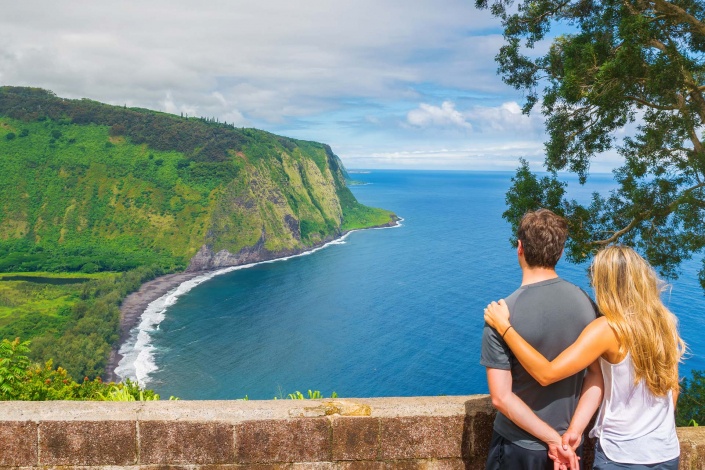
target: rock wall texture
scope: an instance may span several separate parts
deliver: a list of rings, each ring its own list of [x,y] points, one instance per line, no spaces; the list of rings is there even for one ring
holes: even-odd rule
[[[263,470],[290,469],[483,469],[491,434],[494,412],[487,395],[458,397],[428,397],[297,401],[293,400],[263,401],[193,401],[125,403],[86,402],[0,402],[0,467],[97,467],[219,469],[249,468]],[[696,428],[678,429],[682,450],[681,469],[705,469],[705,432]]]

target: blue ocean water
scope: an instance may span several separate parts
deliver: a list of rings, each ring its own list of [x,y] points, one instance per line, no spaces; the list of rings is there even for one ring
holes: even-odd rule
[[[148,363],[147,385],[164,396],[174,395],[186,399],[269,399],[297,391],[318,390],[327,396],[334,391],[341,397],[444,395],[487,393],[484,368],[478,364],[483,310],[488,301],[508,295],[519,285],[521,276],[514,249],[509,245],[510,227],[500,216],[505,209],[504,195],[511,182],[512,172],[372,171],[351,176],[367,184],[351,187],[360,202],[394,211],[404,219],[400,228],[351,232],[342,243],[333,244],[312,254],[273,263],[262,264],[216,276],[185,293],[154,322],[142,328],[143,349],[134,360]],[[682,276],[663,297],[680,319],[682,335],[693,352],[681,370],[704,369],[702,331],[705,326],[702,291],[697,281],[698,260],[684,264]],[[568,188],[573,197],[584,200],[593,191],[605,191],[613,185],[611,175],[592,175],[586,188],[572,182]],[[560,262],[558,274],[588,290],[586,267]]]

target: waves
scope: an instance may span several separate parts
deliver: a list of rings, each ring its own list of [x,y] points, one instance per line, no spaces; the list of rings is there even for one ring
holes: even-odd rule
[[[331,245],[341,245],[346,243],[346,239],[354,230],[346,233],[342,236],[321,246],[299,254],[260,262],[224,268],[195,277],[182,283],[162,296],[150,303],[141,316],[141,321],[131,332],[127,341],[121,346],[119,353],[122,357],[115,370],[115,374],[122,380],[127,379],[138,382],[142,387],[150,382],[150,375],[158,370],[155,358],[155,348],[152,343],[151,334],[159,329],[160,323],[165,319],[168,308],[176,303],[179,298],[187,293],[197,286],[217,276],[238,270],[250,268],[259,265],[284,261],[298,257],[310,255]],[[401,218],[398,225],[390,227],[378,227],[381,229],[401,227]]]
[[[165,318],[166,309],[175,304],[179,297],[185,294],[198,285],[216,276],[233,270],[233,268],[226,268],[193,278],[182,283],[162,296],[150,303],[141,316],[141,321],[131,332],[128,340],[121,346],[119,353],[122,357],[115,370],[115,374],[122,379],[129,379],[137,382],[141,385],[145,385],[149,380],[149,374],[158,369],[154,360],[154,348],[151,342],[150,333],[158,330],[160,324]]]

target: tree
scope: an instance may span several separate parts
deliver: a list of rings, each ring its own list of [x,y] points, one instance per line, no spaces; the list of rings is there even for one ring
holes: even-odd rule
[[[702,0],[521,0],[476,0],[476,7],[488,9],[503,22],[505,43],[496,57],[503,80],[526,94],[525,114],[538,105],[546,118],[547,134],[545,166],[550,175],[540,180],[523,160],[507,196],[509,210],[503,215],[515,225],[526,210],[546,206],[568,217],[572,236],[565,250],[569,261],[584,262],[600,247],[614,243],[626,243],[639,249],[664,276],[676,278],[679,262],[692,257],[705,246],[705,151],[702,144],[705,125],[705,6]],[[578,174],[581,185],[587,181],[592,158],[614,148],[625,160],[614,172],[617,188],[608,195],[594,194],[589,206],[565,199],[564,185],[556,172],[566,170]],[[537,56],[532,50],[557,24],[572,32],[554,38],[547,53]],[[705,290],[705,259],[699,280]]]
[[[692,371],[692,378],[684,378],[681,385],[681,389],[678,400],[678,406],[676,412],[676,422],[677,426],[702,425],[705,421],[705,403],[703,399],[705,396],[705,372],[701,371]]]

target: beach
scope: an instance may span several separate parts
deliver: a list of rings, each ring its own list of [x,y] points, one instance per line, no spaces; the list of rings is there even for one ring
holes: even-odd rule
[[[128,295],[123,301],[120,308],[120,338],[118,343],[112,350],[106,366],[103,379],[107,382],[117,381],[121,378],[116,376],[115,370],[123,356],[118,351],[129,337],[131,330],[139,324],[143,313],[151,303],[177,287],[184,282],[204,274],[204,272],[183,272],[161,276],[145,283],[136,291]]]

